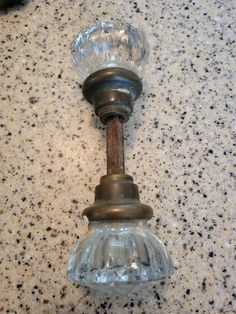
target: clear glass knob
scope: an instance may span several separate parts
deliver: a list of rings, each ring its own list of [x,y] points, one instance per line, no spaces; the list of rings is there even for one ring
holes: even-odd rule
[[[67,271],[68,279],[89,287],[99,289],[99,291],[115,294],[127,294],[138,290],[142,286],[149,283],[153,284],[154,281],[162,280],[174,272],[173,263],[162,242],[148,230],[147,221],[137,220],[132,222],[128,221],[122,222],[97,222],[91,223],[89,233],[77,242],[74,247],[69,258]]]
[[[133,27],[128,23],[122,23],[110,21],[102,21],[97,24],[88,28],[77,34],[75,38],[71,44],[71,48],[73,60],[82,78],[85,78],[97,70],[108,67],[120,67],[129,69],[137,73],[146,63],[149,55],[149,46],[146,39],[145,34],[141,31]]]
[[[170,257],[161,241],[148,230],[147,219],[152,218],[152,209],[139,201],[138,187],[133,182],[132,177],[123,174],[124,166],[122,154],[123,150],[123,129],[122,125],[129,117],[133,109],[133,101],[137,99],[142,91],[142,84],[138,74],[147,61],[149,54],[149,47],[143,32],[125,23],[103,21],[94,26],[87,28],[76,36],[71,45],[73,60],[81,75],[85,80],[83,86],[83,94],[88,101],[94,105],[96,113],[107,126],[107,132],[111,131],[112,136],[108,136],[107,145],[114,154],[108,154],[108,175],[101,178],[100,184],[95,189],[95,203],[84,210],[83,215],[87,216],[91,221],[88,234],[77,242],[71,252],[68,263],[67,272],[68,279],[103,292],[118,294],[126,294],[136,291],[142,286],[165,278],[173,273],[174,268]],[[115,163],[118,167],[113,167]]]

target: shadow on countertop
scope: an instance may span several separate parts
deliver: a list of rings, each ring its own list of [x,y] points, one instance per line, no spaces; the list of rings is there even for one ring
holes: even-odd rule
[[[18,10],[18,11],[25,7],[28,4],[29,0],[0,0],[0,15],[4,15],[8,13],[10,11]]]

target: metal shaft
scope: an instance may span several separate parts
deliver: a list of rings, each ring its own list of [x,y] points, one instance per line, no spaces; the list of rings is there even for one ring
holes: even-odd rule
[[[125,172],[124,157],[124,131],[123,124],[119,117],[117,116],[112,116],[107,120],[106,125],[106,129],[107,135],[106,133],[107,141],[107,174],[124,174]]]

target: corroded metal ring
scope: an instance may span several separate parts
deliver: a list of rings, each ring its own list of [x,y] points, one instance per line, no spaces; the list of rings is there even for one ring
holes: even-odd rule
[[[133,110],[133,102],[139,97],[142,92],[143,88],[141,79],[133,72],[127,69],[119,68],[113,67],[115,68],[106,68],[95,72],[88,76],[84,82],[82,89],[83,94],[86,100],[94,105],[95,112],[100,118],[104,124],[108,118],[115,115],[120,116],[125,123],[129,118]]]
[[[82,215],[87,217],[89,221],[108,220],[123,220],[146,219],[151,219],[153,215],[153,211],[151,207],[147,205],[141,203],[139,199],[139,193],[137,185],[134,184],[132,177],[124,174],[114,174],[110,175],[102,176],[100,184],[96,187],[95,194],[95,203],[91,206],[87,208],[83,211]]]

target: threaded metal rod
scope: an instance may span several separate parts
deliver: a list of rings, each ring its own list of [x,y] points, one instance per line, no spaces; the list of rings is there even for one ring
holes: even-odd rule
[[[107,148],[107,174],[124,174],[125,172],[124,157],[124,131],[123,124],[119,117],[117,116],[112,116],[107,120],[106,125]]]

